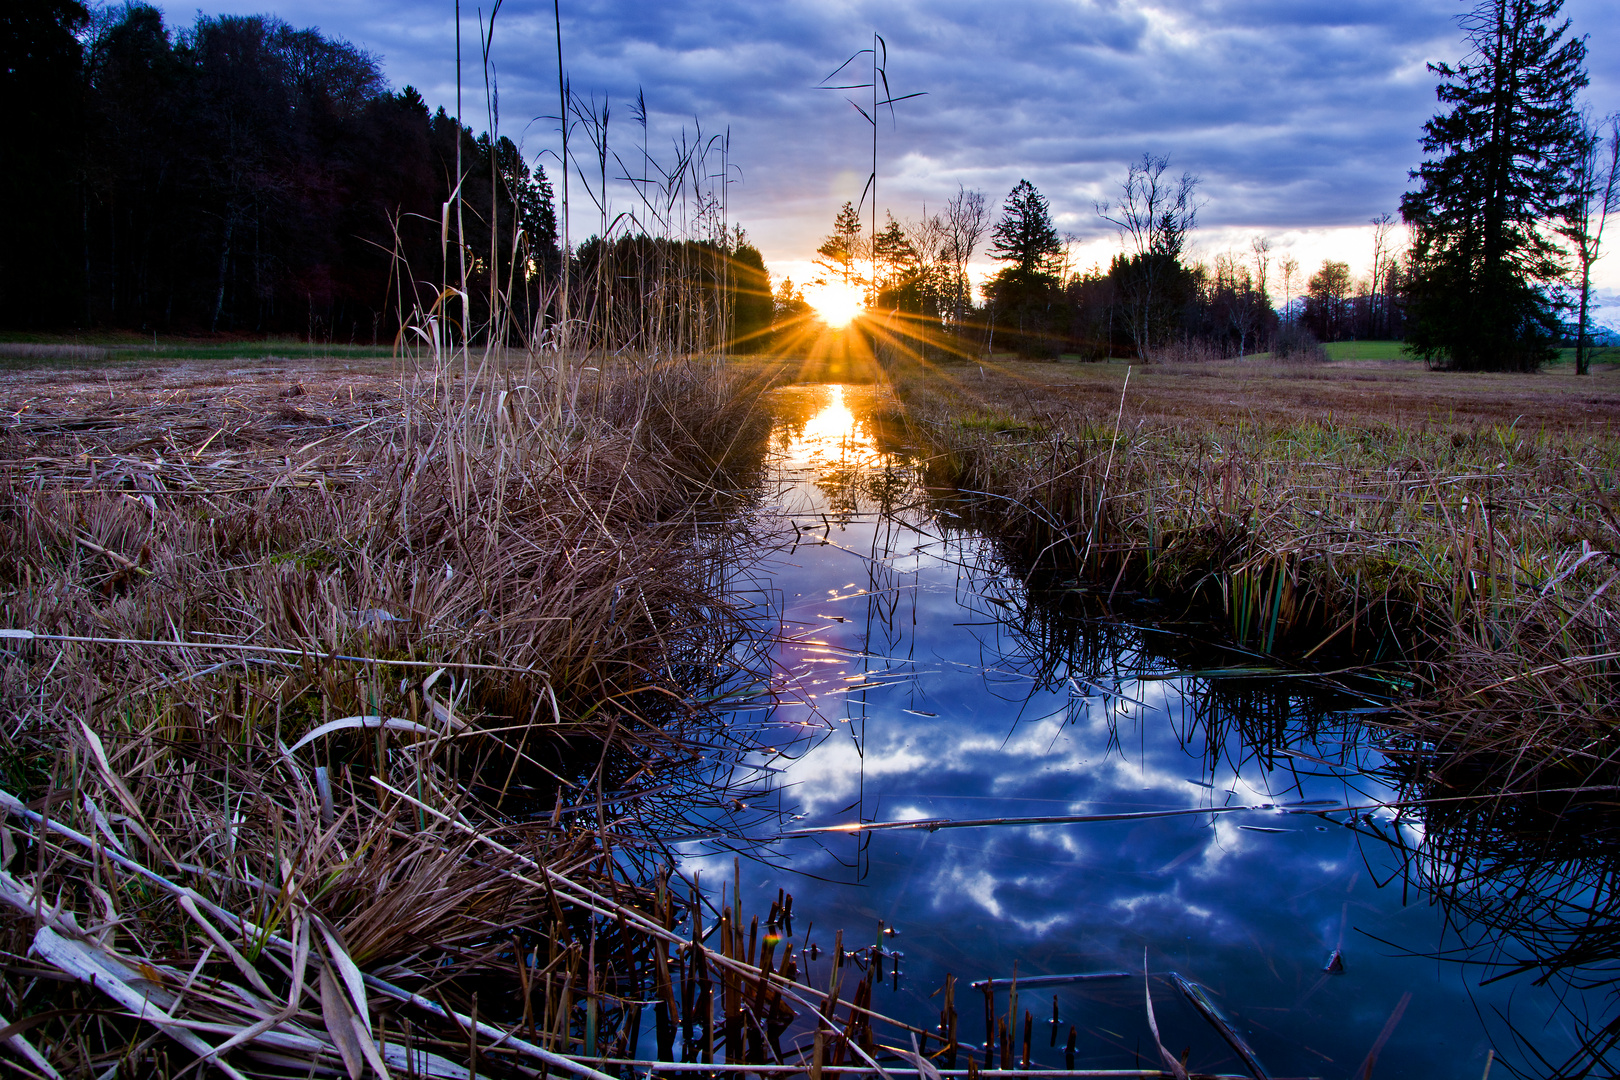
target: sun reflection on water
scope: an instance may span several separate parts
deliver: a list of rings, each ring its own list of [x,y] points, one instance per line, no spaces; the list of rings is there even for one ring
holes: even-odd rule
[[[867,423],[857,418],[846,396],[847,389],[843,384],[829,387],[794,387],[795,397],[782,433],[787,437],[780,463],[790,467],[807,465],[833,454],[842,456],[853,455],[862,459],[879,453]],[[805,416],[797,425],[793,421],[793,412]]]
[[[874,503],[885,504],[884,490],[908,489],[915,485],[914,475],[901,457],[882,448],[871,414],[883,393],[873,388],[836,384],[829,386],[798,386],[779,391],[783,414],[769,465],[778,480],[778,502],[786,514],[823,513],[844,524]]]
[[[1404,901],[1402,870],[1385,848],[1385,832],[1415,852],[1425,841],[1421,822],[1389,814],[1321,819],[1275,807],[1291,801],[1381,802],[1393,797],[1373,746],[1342,704],[1285,686],[1191,676],[1210,656],[1193,642],[1150,625],[1153,612],[1122,608],[1112,620],[1077,619],[1008,568],[1001,550],[923,487],[921,467],[885,430],[886,391],[870,386],[816,385],[780,389],[763,512],[783,523],[779,544],[748,569],[751,593],[770,622],[771,704],[749,719],[768,746],[745,809],[714,821],[725,842],[682,848],[688,868],[756,887],[758,911],[784,886],[816,927],[875,928],[876,919],[905,933],[905,977],[875,991],[885,1012],[923,1023],[938,1010],[930,995],[948,973],[1006,977],[1016,959],[1031,973],[1127,970],[1149,957],[1216,989],[1245,1024],[1264,1016],[1270,1027],[1249,1032],[1267,1064],[1293,1074],[1319,1073],[1318,1058],[1359,1061],[1374,1038],[1407,1075],[1454,1075],[1489,1033],[1466,1019],[1476,1007],[1505,1010],[1512,988],[1467,984],[1458,965],[1411,1002],[1406,1027],[1379,1036],[1403,987],[1434,969],[1372,940],[1427,944],[1441,927],[1437,910]],[[1063,1013],[1080,1019],[1087,1067],[1128,1068],[1142,1030],[1140,982],[1131,990],[1064,991]],[[1204,1066],[1223,1067],[1224,1043],[1170,997],[1161,1015]],[[1178,816],[1137,822],[1036,824],[1041,816],[1172,811]],[[979,829],[864,831],[872,823],[919,821],[983,822]],[[1515,1015],[1546,1027],[1556,1001],[1526,996]],[[735,841],[776,833],[778,840],[742,846],[773,869],[742,870]],[[817,986],[827,983],[830,960],[804,967]],[[1341,948],[1350,959],[1331,976],[1321,965]],[[1056,1067],[1056,1037],[1035,1056]],[[1256,813],[1226,813],[1233,803],[1256,807]]]

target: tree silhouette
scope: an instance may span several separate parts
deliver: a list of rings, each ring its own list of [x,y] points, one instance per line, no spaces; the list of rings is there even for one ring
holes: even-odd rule
[[[1483,0],[1462,20],[1472,51],[1459,65],[1429,65],[1441,78],[1436,94],[1448,109],[1426,123],[1422,149],[1430,156],[1413,175],[1421,185],[1403,198],[1401,212],[1414,229],[1408,347],[1431,362],[1465,370],[1531,370],[1550,357],[1559,329],[1548,287],[1564,276],[1563,258],[1551,234],[1551,223],[1567,217],[1573,196],[1571,172],[1583,142],[1574,96],[1586,84],[1584,40],[1566,36],[1568,20],[1554,25],[1562,0]]]
[[[1003,205],[1003,213],[992,234],[991,254],[998,259],[1012,263],[1012,269],[1022,278],[1055,277],[1054,262],[1062,250],[1062,245],[1051,218],[1047,201],[1030,182],[1024,178],[1012,189]]]
[[[1608,132],[1582,118],[1583,142],[1573,169],[1574,197],[1559,232],[1570,243],[1578,270],[1577,292],[1576,373],[1582,375],[1590,374],[1590,313],[1593,288],[1591,279],[1592,267],[1601,256],[1608,217],[1620,210],[1620,114],[1612,114],[1604,120]]]
[[[1175,319],[1175,311],[1184,302],[1193,285],[1181,260],[1187,236],[1195,226],[1198,207],[1194,197],[1201,178],[1187,171],[1176,177],[1167,176],[1169,157],[1144,153],[1141,161],[1130,164],[1117,202],[1097,205],[1097,214],[1116,226],[1127,245],[1127,252],[1116,258],[1110,273],[1117,283],[1122,301],[1122,314],[1139,359],[1147,360],[1155,342],[1161,340]]]
[[[853,286],[863,283],[858,267],[865,253],[864,230],[858,211],[852,202],[846,201],[836,217],[832,232],[817,249],[817,265],[837,276],[844,285]]]
[[[1020,180],[1005,200],[1002,214],[992,234],[991,255],[1007,264],[985,288],[993,313],[993,325],[1007,329],[1012,347],[1022,355],[1051,356],[1060,351],[1059,305],[1055,304],[1059,282],[1057,261],[1063,249],[1045,199],[1028,180]]]
[[[967,268],[987,225],[988,215],[984,193],[976,190],[970,191],[959,184],[958,194],[948,201],[945,217],[947,236],[944,253],[951,263],[952,324],[960,332],[971,303],[971,288]]]
[[[1308,280],[1303,320],[1319,340],[1326,342],[1339,340],[1344,337],[1350,319],[1351,277],[1349,265],[1343,261],[1325,260],[1320,269]]]

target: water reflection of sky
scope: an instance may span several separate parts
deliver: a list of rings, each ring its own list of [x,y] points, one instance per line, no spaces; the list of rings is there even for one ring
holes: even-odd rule
[[[1326,801],[1355,804],[1388,798],[1389,788],[1360,770],[1379,762],[1351,717],[1272,688],[1245,696],[1176,670],[1155,629],[1116,624],[1072,631],[1031,614],[1021,583],[1003,573],[990,543],[927,512],[912,463],[883,451],[867,414],[874,390],[803,386],[783,391],[765,510],[783,521],[784,544],[751,571],[780,637],[772,652],[781,704],[767,717],[764,744],[785,748],[761,781],[788,831],[859,822],[1048,816]],[[1382,1036],[1377,1075],[1479,1077],[1491,1045],[1502,1053],[1502,1013],[1554,1060],[1570,1048],[1549,993],[1512,980],[1481,988],[1479,970],[1420,956],[1447,947],[1441,909],[1405,886],[1399,863],[1379,834],[1421,844],[1421,829],[1382,810],[1366,823],[1273,810],[1120,822],[802,835],[772,844],[742,870],[758,914],[781,887],[795,895],[795,933],[827,948],[837,927],[849,942],[871,943],[881,921],[901,931],[887,945],[904,953],[898,989],[886,982],[873,1007],[931,1027],[947,971],[965,981],[1026,975],[1125,970],[1177,971],[1207,987],[1275,1075],[1350,1075]],[[1019,1003],[1036,1017],[1036,1062],[1059,1067],[1069,1024],[1079,1028],[1079,1067],[1154,1067],[1139,978],[1028,991]],[[1190,1046],[1193,1069],[1238,1072],[1242,1063],[1162,977],[1153,985],[1160,1026],[1173,1053]],[[730,847],[693,844],[689,863],[711,885],[732,876]],[[983,1039],[982,1002],[963,985],[958,997],[964,1041]],[[1047,1044],[1054,992],[1061,1017],[1053,1048]],[[1344,973],[1323,973],[1332,950],[1343,949]],[[826,985],[826,959],[809,965],[816,985]]]

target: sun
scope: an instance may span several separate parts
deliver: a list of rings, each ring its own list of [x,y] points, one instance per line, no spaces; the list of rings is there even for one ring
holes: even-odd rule
[[[863,294],[860,288],[852,284],[840,282],[829,282],[809,286],[804,291],[804,296],[819,318],[831,328],[843,328],[863,310]]]

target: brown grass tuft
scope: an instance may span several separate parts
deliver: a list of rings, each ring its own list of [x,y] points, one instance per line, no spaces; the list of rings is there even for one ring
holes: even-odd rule
[[[527,384],[516,369],[465,379],[434,370],[397,379],[392,391],[303,393],[296,407],[255,386],[99,397],[16,413],[0,471],[0,687],[8,726],[0,773],[8,820],[0,889],[0,944],[9,954],[6,1013],[41,1018],[16,1037],[61,1074],[176,1075],[208,1048],[228,1046],[229,1075],[349,1071],[372,1060],[419,1075],[471,1054],[462,1023],[366,991],[358,970],[523,1035],[541,1054],[633,1054],[654,938],[630,916],[653,907],[652,884],[683,796],[716,798],[701,751],[725,744],[717,713],[691,704],[693,691],[726,686],[741,674],[731,648],[744,628],[720,596],[715,560],[725,535],[698,529],[691,513],[746,473],[764,435],[757,390],[701,362],[550,371],[529,364]],[[126,1011],[144,997],[173,1020],[139,1021]],[[112,1003],[82,982],[95,969]]]

